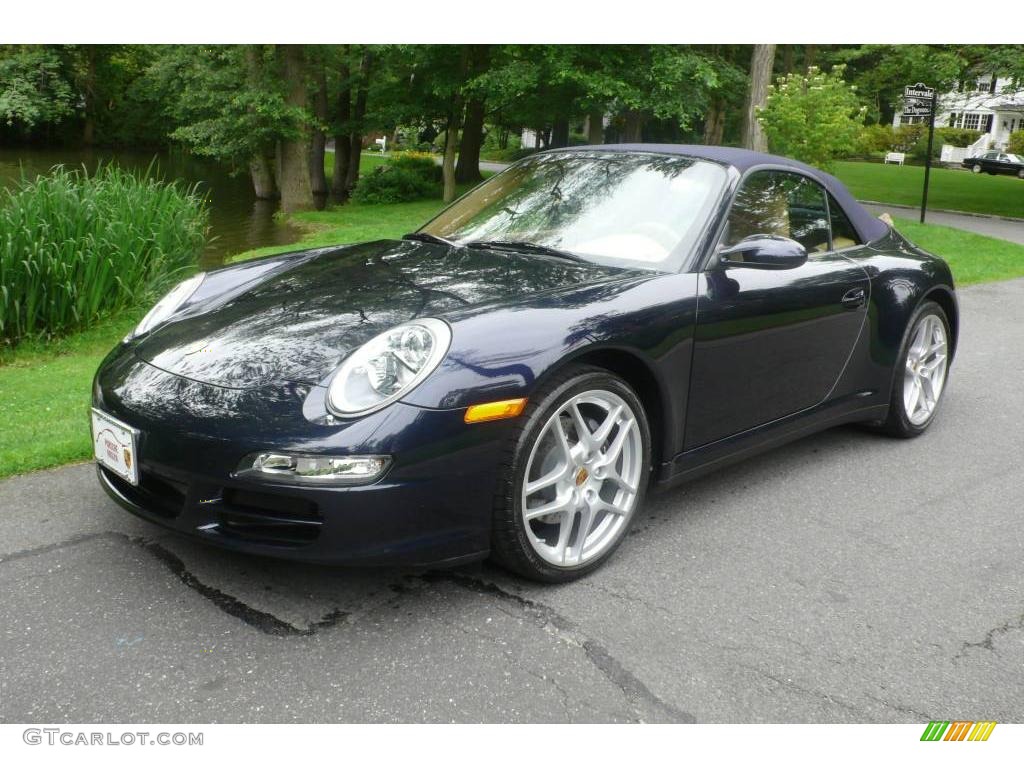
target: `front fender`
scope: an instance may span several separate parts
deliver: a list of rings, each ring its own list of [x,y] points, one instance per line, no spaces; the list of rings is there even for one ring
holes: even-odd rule
[[[402,401],[421,407],[439,409],[460,408],[481,402],[531,396],[549,376],[574,361],[596,362],[614,355],[619,364],[614,370],[636,386],[634,377],[648,376],[656,381],[657,410],[666,421],[666,434],[675,435],[682,422],[689,377],[697,298],[697,275],[692,273],[642,276],[618,282],[583,287],[567,295],[547,296],[451,320],[453,331],[452,347],[441,367]]]

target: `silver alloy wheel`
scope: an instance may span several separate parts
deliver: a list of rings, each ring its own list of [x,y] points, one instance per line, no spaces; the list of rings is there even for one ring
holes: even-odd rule
[[[982,172],[982,168],[980,164],[975,164],[972,168],[972,172],[978,174]]]
[[[613,546],[628,523],[636,507],[644,462],[642,437],[636,416],[623,397],[605,390],[589,390],[573,396],[559,407],[542,428],[530,453],[521,491],[521,512],[527,536],[534,551],[548,563],[558,566],[577,566],[593,560]]]
[[[908,420],[915,426],[922,426],[932,417],[943,388],[948,368],[946,330],[940,318],[933,314],[925,316],[917,328],[907,352],[904,375],[903,394],[904,409]]]

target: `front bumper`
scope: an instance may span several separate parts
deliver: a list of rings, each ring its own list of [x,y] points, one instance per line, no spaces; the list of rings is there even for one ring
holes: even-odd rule
[[[482,558],[488,554],[492,505],[501,450],[510,428],[509,421],[470,425],[463,423],[464,409],[434,410],[398,403],[362,419],[331,424],[310,421],[309,403],[317,401],[316,387],[288,385],[262,390],[229,390],[184,379],[126,355],[104,364],[98,372],[93,395],[94,406],[141,430],[137,447],[140,483],[134,487],[98,466],[101,487],[120,505],[143,519],[233,550],[310,562],[379,565],[430,565]],[[368,486],[305,486],[235,475],[241,457],[262,450],[328,454],[388,454],[394,462],[383,477]]]

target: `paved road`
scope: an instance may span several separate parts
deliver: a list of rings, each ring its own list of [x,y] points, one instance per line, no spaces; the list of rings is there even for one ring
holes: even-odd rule
[[[119,511],[97,488],[89,465],[38,473],[0,483],[0,716],[2,721],[824,721],[1024,720],[1024,432],[1024,355],[1024,280],[963,290],[962,345],[940,417],[926,437],[902,443],[850,428],[831,430],[655,498],[615,560],[583,582],[559,587],[534,586],[486,566],[445,573],[339,570],[266,561],[226,554],[158,530]]]
[[[1024,244],[1024,220],[1015,221],[1010,219],[987,216],[978,216],[946,212],[928,211],[926,217],[927,223],[947,226],[1018,243]],[[894,216],[918,220],[920,209],[907,206],[868,203],[863,206],[875,215],[887,212]]]

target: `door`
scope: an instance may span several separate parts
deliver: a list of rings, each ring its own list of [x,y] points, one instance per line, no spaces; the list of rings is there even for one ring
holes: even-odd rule
[[[866,272],[845,254],[860,243],[855,230],[821,185],[807,177],[789,172],[763,171],[749,175],[735,197],[720,247],[730,246],[751,235],[781,235],[798,241],[809,251],[806,263],[789,269],[767,269],[737,263],[713,264],[701,275],[698,288],[698,310],[684,447],[686,451],[776,420],[822,402],[835,386],[855,345],[866,316],[869,282]]]

